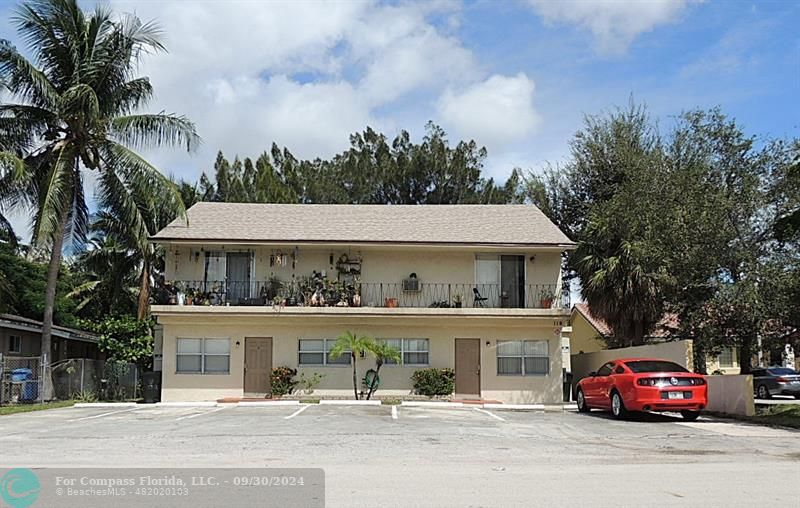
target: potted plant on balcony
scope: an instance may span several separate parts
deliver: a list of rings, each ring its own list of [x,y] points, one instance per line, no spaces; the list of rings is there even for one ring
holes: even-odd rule
[[[555,298],[554,292],[550,290],[543,290],[540,294],[540,308],[548,309],[552,307],[553,302]]]
[[[455,294],[453,298],[454,306],[456,308],[461,308],[463,303],[462,296],[461,294]]]

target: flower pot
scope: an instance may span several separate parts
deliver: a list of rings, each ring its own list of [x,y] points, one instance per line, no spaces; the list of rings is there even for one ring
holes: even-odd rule
[[[551,298],[543,298],[540,300],[540,304],[541,308],[543,308],[548,309],[552,307],[553,299]]]
[[[460,301],[456,302],[454,302],[454,307],[457,308],[462,308],[462,302]]]
[[[398,307],[398,299],[396,298],[386,298],[385,301],[385,307],[390,308],[394,308]]]

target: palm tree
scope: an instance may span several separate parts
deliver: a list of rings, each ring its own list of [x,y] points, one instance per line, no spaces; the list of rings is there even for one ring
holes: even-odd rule
[[[360,336],[348,331],[338,337],[336,342],[329,353],[332,358],[335,359],[346,353],[350,353],[353,372],[353,386],[355,399],[359,400],[356,362],[358,357],[366,354],[375,343],[374,338],[367,336]]]
[[[50,247],[42,337],[42,352],[50,351],[56,283],[65,239],[79,244],[85,240],[88,223],[88,211],[83,188],[84,179],[92,172],[98,196],[144,236],[146,229],[143,218],[131,195],[133,189],[170,188],[177,196],[177,191],[159,171],[133,150],[140,148],[151,148],[166,145],[183,145],[190,151],[200,142],[193,124],[184,117],[168,114],[134,114],[152,98],[153,90],[148,78],[135,76],[139,60],[146,54],[163,50],[160,28],[152,22],[144,23],[134,15],[113,16],[107,7],[99,5],[90,13],[84,13],[74,0],[32,0],[20,6],[12,20],[33,57],[30,61],[8,43],[0,43],[0,80],[17,102],[0,106],[0,116],[10,132],[23,132],[32,143],[25,153],[26,177],[24,197],[35,210],[32,236],[35,244]],[[52,398],[52,387],[46,382],[42,396]]]
[[[91,239],[91,248],[82,253],[77,259],[76,268],[86,273],[87,280],[72,290],[67,296],[80,301],[75,310],[80,312],[91,308],[91,315],[104,315],[118,313],[128,313],[135,307],[138,286],[137,269],[139,262],[137,255],[125,246],[117,242],[114,238],[101,236]]]
[[[366,399],[370,400],[372,395],[374,394],[378,387],[379,373],[382,366],[388,361],[392,361],[398,364],[401,360],[401,354],[399,350],[388,343],[384,341],[374,341],[366,346],[370,353],[375,356],[376,366],[373,381],[369,387]]]
[[[102,203],[106,208],[98,213],[92,228],[102,233],[106,238],[113,239],[118,245],[123,246],[130,254],[137,270],[138,289],[137,320],[144,320],[147,315],[154,273],[163,271],[164,254],[162,245],[149,242],[149,236],[154,235],[181,214],[183,210],[183,200],[173,192],[171,187],[161,187],[153,189],[138,188],[131,188],[130,196],[137,207],[144,228],[133,227],[112,203]]]

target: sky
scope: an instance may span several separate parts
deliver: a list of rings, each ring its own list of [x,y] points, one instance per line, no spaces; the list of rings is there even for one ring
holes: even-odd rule
[[[391,1],[249,1],[177,0],[143,1],[120,0],[110,2],[117,12],[134,12],[144,20],[156,19],[164,29],[167,51],[144,58],[139,74],[149,76],[157,93],[148,110],[183,114],[195,122],[204,144],[192,155],[173,149],[144,154],[166,174],[193,180],[211,169],[218,149],[228,156],[256,157],[274,142],[302,158],[329,157],[348,148],[350,134],[370,126],[392,137],[404,129],[419,141],[429,119],[445,128],[452,143],[471,138],[488,149],[485,173],[503,182],[514,167],[537,171],[569,157],[569,140],[580,129],[585,115],[602,114],[631,100],[644,102],[665,131],[681,111],[718,106],[742,123],[751,134],[763,137],[800,137],[800,38],[797,34],[800,2],[786,1],[603,0]],[[0,34],[23,49],[10,20],[15,2],[0,3]],[[14,217],[19,235],[27,236],[23,217]]]

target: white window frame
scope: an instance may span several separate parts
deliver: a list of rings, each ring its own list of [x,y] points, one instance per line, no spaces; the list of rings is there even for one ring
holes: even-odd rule
[[[21,353],[22,336],[18,335],[9,335],[8,350],[9,353],[14,353],[18,354]],[[16,340],[16,348],[13,347]]]
[[[175,371],[176,375],[230,375],[231,371],[231,364],[230,360],[231,352],[231,342],[230,338],[222,337],[205,337],[201,338],[195,337],[180,337],[176,339],[176,350],[175,359],[176,357]],[[228,356],[228,371],[214,371],[206,372],[206,356]],[[178,356],[200,356],[200,371],[178,371]],[[178,353],[178,346],[179,340],[201,340],[201,351],[198,353]],[[225,340],[228,344],[228,351],[227,355],[218,353],[206,353],[206,340]]]
[[[496,344],[496,374],[499,376],[524,377],[542,377],[550,375],[550,349],[548,340],[542,340],[526,339],[524,340],[498,340]],[[519,358],[521,361],[521,373],[499,373],[499,360],[502,358]],[[547,372],[543,373],[538,372],[530,373],[525,373],[525,358],[547,358]],[[525,342],[541,342],[546,344],[547,355],[529,354],[525,353]],[[522,353],[518,355],[500,355],[500,344],[505,343],[513,343],[515,342],[521,343],[521,349]]]
[[[348,359],[347,363],[337,363],[329,362],[328,356],[330,350],[336,342],[336,339],[320,338],[302,338],[298,340],[298,367],[352,367],[352,355],[350,350],[344,350],[339,358],[345,357]],[[322,354],[323,363],[301,363],[301,353]],[[302,341],[322,341],[323,345],[323,350],[301,350],[300,345]]]
[[[381,342],[394,341],[400,341],[401,345],[400,349],[401,361],[398,363],[388,361],[383,365],[386,367],[399,367],[404,366],[423,367],[430,366],[430,338],[384,338],[382,339],[377,339]],[[427,356],[427,363],[412,363],[406,362],[405,353],[425,353]],[[427,347],[424,351],[412,351],[407,348],[407,341],[411,340],[425,340]]]

